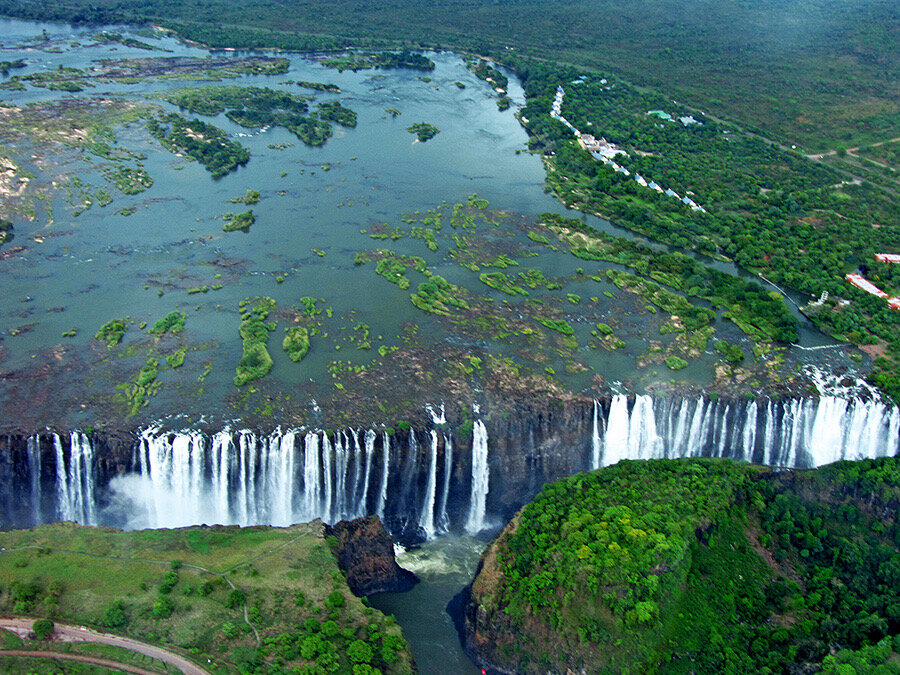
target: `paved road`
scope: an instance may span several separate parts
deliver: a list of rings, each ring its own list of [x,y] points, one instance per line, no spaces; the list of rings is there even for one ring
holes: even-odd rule
[[[149,656],[169,664],[181,670],[184,675],[210,675],[207,671],[185,658],[177,654],[158,647],[120,636],[101,633],[82,627],[55,623],[55,637],[62,641],[78,641],[103,643],[123,648]],[[0,618],[0,627],[17,633],[31,631],[33,619],[17,618]]]
[[[136,675],[159,675],[159,673],[142,669],[137,667],[85,655],[77,654],[43,651],[5,650],[0,650],[0,657],[5,656],[61,659],[82,662],[107,668],[132,673]]]

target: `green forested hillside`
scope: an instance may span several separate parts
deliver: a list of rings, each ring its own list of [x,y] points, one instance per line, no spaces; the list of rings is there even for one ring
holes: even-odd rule
[[[897,672],[900,623],[900,526],[895,519],[900,491],[900,460],[885,459],[839,463],[816,471],[772,473],[762,468],[716,460],[670,460],[627,462],[553,483],[525,508],[488,551],[473,589],[468,615],[470,644],[490,663],[527,672],[586,668],[590,672],[808,672],[861,659],[888,661],[885,672]]]

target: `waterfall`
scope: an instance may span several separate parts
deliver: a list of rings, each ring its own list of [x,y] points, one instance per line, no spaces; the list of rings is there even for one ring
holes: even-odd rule
[[[627,396],[618,394],[613,397],[610,407],[603,444],[603,452],[602,465],[614,464],[627,456],[628,436],[630,427]]]
[[[363,485],[356,511],[357,518],[368,513],[366,505],[366,501],[369,490],[370,478],[373,459],[375,442],[377,437],[374,431],[367,430],[364,438],[365,448],[365,469]]]
[[[319,435],[314,432],[308,432],[305,437],[303,481],[303,499],[301,519],[308,521],[314,519],[322,510],[321,484],[319,478]]]
[[[390,436],[385,432],[383,435],[383,463],[382,476],[380,485],[376,510],[376,514],[383,519],[387,496],[388,483],[390,460]]]
[[[438,441],[438,433],[433,429],[430,433],[431,439],[431,446],[429,458],[426,490],[419,516],[419,528],[424,532],[426,539],[432,539],[435,534],[434,516],[436,488],[437,459]]]
[[[449,530],[450,524],[450,519],[447,511],[447,507],[450,490],[450,482],[452,471],[452,436],[448,433],[444,433],[444,474],[443,489],[440,506],[439,514],[439,523],[441,531],[445,532]]]
[[[36,434],[27,439],[27,457],[28,473],[30,482],[31,515],[35,522],[41,522],[42,518],[42,510],[41,506],[42,498],[41,471],[40,439]]]
[[[815,399],[795,399],[739,402],[708,401],[704,399],[676,399],[668,402],[648,396],[634,396],[631,405],[626,395],[618,394],[612,397],[606,421],[606,433],[598,436],[603,423],[595,400],[592,451],[599,445],[601,452],[599,461],[592,455],[592,465],[610,465],[622,459],[647,459],[663,457],[724,457],[782,467],[814,467],[840,460],[896,455],[900,446],[900,408],[880,402],[825,396]]]
[[[353,443],[352,468],[353,467],[352,477],[350,482],[351,486],[350,493],[348,496],[348,518],[354,518],[364,515],[359,512],[358,505],[357,493],[359,489],[361,450],[359,439],[359,430],[351,430],[351,436]]]
[[[600,467],[601,453],[602,453],[601,434],[599,419],[599,414],[600,406],[598,401],[593,400],[593,416],[592,439],[592,454],[591,469],[596,469]]]
[[[333,450],[335,460],[334,464],[335,480],[335,519],[339,520],[346,518],[346,477],[348,465],[348,440],[345,432],[337,432],[335,435],[335,442]]]
[[[823,395],[815,398],[750,400],[615,394],[609,401],[596,401],[574,425],[555,428],[530,421],[509,427],[522,435],[495,440],[495,466],[504,468],[492,481],[488,464],[488,430],[483,420],[473,423],[472,454],[454,453],[453,431],[447,425],[419,437],[413,428],[403,434],[371,430],[278,429],[265,435],[246,429],[217,431],[145,429],[111,462],[99,441],[79,431],[22,438],[0,478],[0,512],[12,520],[0,525],[26,527],[48,519],[128,527],[181,527],[195,524],[284,525],[320,518],[327,522],[377,512],[393,535],[411,539],[456,530],[479,532],[486,527],[488,495],[504,514],[530,499],[543,482],[580,470],[609,465],[621,460],[690,457],[721,457],[782,467],[812,467],[840,460],[896,456],[900,447],[900,409],[879,400]]]
[[[472,482],[469,512],[465,528],[469,533],[476,533],[485,527],[486,500],[489,488],[488,445],[488,439],[486,427],[482,421],[478,420],[474,423],[473,432],[472,455]]]
[[[324,483],[322,493],[322,508],[318,515],[329,521],[333,522],[332,515],[333,488],[332,465],[333,448],[326,432],[322,432],[322,468]]]
[[[93,449],[89,438],[81,432],[73,431],[70,436],[68,461],[66,461],[64,446],[59,435],[53,434],[55,452],[57,481],[56,490],[57,508],[60,521],[74,521],[84,525],[93,525],[97,524],[96,513]]]

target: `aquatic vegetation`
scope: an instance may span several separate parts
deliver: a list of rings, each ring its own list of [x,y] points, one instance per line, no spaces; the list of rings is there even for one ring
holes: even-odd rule
[[[466,58],[467,67],[479,78],[489,83],[494,89],[505,93],[508,87],[508,78],[499,71],[491,66],[485,59],[480,59]]]
[[[306,144],[313,147],[322,145],[332,136],[333,132],[331,125],[324,121],[310,117],[298,122],[290,125],[286,127]]]
[[[166,356],[166,363],[168,367],[174,369],[182,366],[185,360],[187,348],[184,347],[171,354]]]
[[[235,58],[231,56],[219,57],[208,56],[204,58],[200,57],[179,56],[175,57],[152,57],[113,59],[109,58],[98,60],[99,66],[92,71],[92,75],[97,79],[129,84],[139,83],[151,78],[162,80],[200,80],[213,81],[253,74],[261,74],[272,75],[287,72],[289,60],[283,57],[249,56]]]
[[[125,194],[132,195],[142,192],[153,185],[153,179],[145,170],[138,168],[116,166],[116,167],[104,169],[103,174],[104,179],[113,184],[118,189]]]
[[[294,95],[268,88],[230,85],[215,87],[202,87],[181,89],[165,95],[163,99],[193,114],[216,115],[225,112],[227,117],[239,125],[251,128],[259,127],[264,125],[287,126],[302,118],[308,110],[307,97]]]
[[[404,275],[407,268],[401,261],[395,258],[382,258],[376,265],[376,273],[382,276],[389,281],[397,285],[402,289],[408,289],[410,284],[409,279]]]
[[[251,189],[247,189],[245,195],[241,197],[237,197],[230,200],[233,203],[242,203],[246,205],[254,205],[260,201],[260,193],[256,190]]]
[[[240,305],[241,317],[241,324],[239,328],[239,334],[242,339],[243,355],[236,369],[234,384],[239,387],[264,376],[270,371],[273,362],[266,348],[270,332],[276,328],[274,322],[266,322],[269,313],[275,306],[275,301],[270,298],[257,297],[252,300],[241,301]]]
[[[87,86],[93,86],[84,77],[84,72],[80,69],[61,66],[57,70],[44,71],[23,76],[17,76],[18,80],[30,83],[34,86],[73,93],[82,91]]]
[[[141,49],[149,51],[168,51],[161,47],[149,44],[131,37],[124,36],[119,33],[108,31],[103,31],[92,36],[92,39],[100,43],[115,43],[120,44],[126,47]]]
[[[11,69],[16,69],[25,68],[27,64],[23,59],[17,59],[10,61],[8,60],[0,61],[0,75],[6,77]]]
[[[291,94],[267,88],[229,85],[218,87],[204,87],[183,89],[164,96],[166,100],[195,114],[214,115],[224,112],[231,121],[248,128],[258,128],[264,126],[278,126],[288,129],[309,146],[322,145],[333,133],[329,121],[350,127],[356,127],[356,113],[338,102],[324,102],[319,104],[318,111],[307,116],[309,97]]]
[[[729,343],[723,340],[720,340],[715,343],[715,350],[720,353],[726,362],[735,365],[742,362],[745,358],[745,354],[739,345]]]
[[[536,320],[547,328],[568,336],[574,335],[574,329],[565,319],[552,319],[541,317],[536,317]]]
[[[439,133],[439,129],[434,125],[424,122],[418,122],[407,127],[407,131],[412,134],[415,134],[420,142],[425,142]]]
[[[130,405],[130,415],[134,415],[144,406],[148,404],[149,398],[158,393],[161,384],[157,381],[159,362],[157,358],[149,358],[135,378],[133,382],[125,386],[125,396],[127,401]]]
[[[12,240],[13,236],[12,231],[14,230],[14,226],[12,222],[4,219],[0,218],[0,245]]]
[[[675,355],[667,356],[664,361],[667,367],[668,367],[672,370],[680,370],[687,367],[688,363],[683,359]]]
[[[317,307],[317,300],[309,296],[300,297],[300,302],[303,307],[301,311],[304,314],[308,316],[314,316],[322,313],[323,310]]]
[[[503,272],[494,272],[492,273],[482,273],[479,277],[481,282],[493,288],[509,295],[521,295],[525,296],[530,295],[528,291],[520,286],[515,285]]]
[[[438,275],[432,275],[428,280],[420,284],[416,292],[411,297],[411,301],[417,308],[430,313],[447,316],[451,313],[451,307],[458,309],[468,309],[468,303],[461,297],[462,293],[460,288],[448,282],[442,277]]]
[[[182,153],[198,161],[216,178],[222,177],[249,161],[250,155],[248,150],[238,143],[227,138],[227,134],[219,128],[196,119],[188,120],[173,112],[148,121],[147,126],[151,134],[165,147],[174,153]]]
[[[341,93],[341,90],[339,86],[331,83],[323,83],[307,81],[297,81],[295,84],[300,87],[317,91],[321,91],[331,93]]]
[[[317,114],[320,119],[331,121],[346,127],[355,127],[357,124],[357,113],[351,109],[344,106],[339,101],[332,101],[330,102],[323,102],[318,104],[318,110]]]
[[[606,276],[621,288],[639,295],[665,311],[678,316],[682,320],[684,329],[695,330],[707,325],[714,319],[714,313],[706,308],[696,306],[689,302],[684,296],[664,288],[658,284],[630,273],[607,269]]]
[[[293,362],[300,362],[308,352],[310,345],[309,331],[303,327],[295,326],[288,328],[282,344],[283,348]]]
[[[390,69],[397,68],[403,68],[426,71],[434,70],[435,66],[434,62],[421,54],[404,50],[399,52],[391,52],[383,51],[367,53],[357,52],[346,53],[340,56],[326,59],[322,62],[325,66],[336,69],[340,72],[347,70],[357,71],[372,68]]]
[[[242,231],[247,232],[251,226],[255,223],[255,217],[252,210],[236,214],[230,213],[225,213],[222,217],[225,222],[222,227],[223,231],[227,232]]]
[[[178,333],[183,331],[187,317],[186,313],[182,312],[173,311],[161,319],[155,322],[153,326],[149,329],[149,333],[160,336],[166,333]]]
[[[113,319],[102,326],[94,336],[98,340],[107,344],[110,349],[121,342],[127,329],[129,319]]]

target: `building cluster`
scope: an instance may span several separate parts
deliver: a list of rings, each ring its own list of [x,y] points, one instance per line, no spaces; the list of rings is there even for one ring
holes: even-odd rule
[[[888,304],[891,309],[900,310],[900,298],[896,297],[892,297],[876,286],[859,274],[854,273],[846,275],[846,279],[854,286],[868,293],[877,297],[888,299]]]
[[[574,134],[580,146],[586,150],[596,159],[602,162],[617,172],[627,176],[632,176],[632,172],[619,164],[614,159],[619,155],[628,156],[627,152],[602,137],[598,139],[592,135],[581,132],[562,115],[562,108],[565,92],[562,86],[558,86],[554,100],[551,106],[551,117],[565,124]],[[670,188],[665,188],[653,181],[648,181],[639,174],[634,174],[634,179],[639,185],[677,199],[695,211],[705,212],[705,209],[688,196],[683,197]],[[691,123],[701,124],[691,117],[679,118],[686,126]],[[661,111],[651,111],[651,113],[661,113],[671,120],[671,116]],[[685,118],[691,120],[685,123]]]
[[[702,125],[702,123],[690,115],[675,117],[664,111],[660,110],[652,110],[647,112],[647,116],[654,116],[665,121],[674,122],[681,122],[684,126],[697,125]]]

